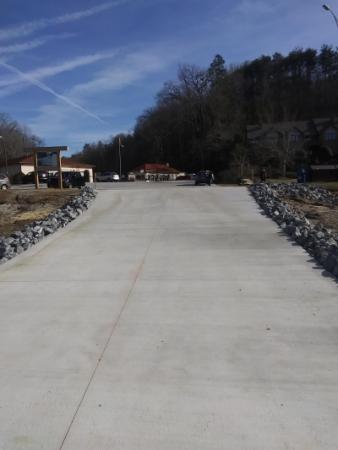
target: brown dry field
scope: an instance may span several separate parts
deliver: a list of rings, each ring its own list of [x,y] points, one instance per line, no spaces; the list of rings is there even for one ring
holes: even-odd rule
[[[79,194],[79,189],[69,189],[61,191],[54,189],[48,189],[39,191],[29,190],[22,191],[14,190],[0,191],[0,236],[9,236],[12,232],[21,230],[25,224],[38,220],[44,219],[48,214],[62,206],[68,201]]]
[[[319,203],[312,203],[309,201],[302,199],[296,199],[283,198],[283,201],[290,204],[294,208],[299,211],[305,214],[305,215],[312,223],[316,224],[321,223],[327,228],[332,230],[338,233],[338,205],[332,208]],[[338,199],[338,193],[337,196]]]

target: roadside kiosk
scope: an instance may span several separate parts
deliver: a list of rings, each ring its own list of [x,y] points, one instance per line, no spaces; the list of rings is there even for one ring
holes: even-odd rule
[[[39,183],[39,179],[38,172],[42,170],[48,172],[53,171],[58,173],[58,188],[63,190],[62,173],[61,151],[67,151],[69,146],[59,146],[57,147],[37,147],[33,148],[34,169],[35,185],[36,189],[40,189]]]

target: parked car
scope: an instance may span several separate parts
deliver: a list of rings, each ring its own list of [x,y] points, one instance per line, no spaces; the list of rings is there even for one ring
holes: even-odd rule
[[[25,175],[22,176],[22,183],[25,184],[34,184],[35,182],[35,172],[30,172]],[[38,178],[40,183],[47,183],[48,179],[48,172],[44,172],[40,171],[38,173]]]
[[[62,177],[63,187],[66,188],[75,188],[73,187],[80,188],[84,186],[85,186],[85,177],[79,172],[62,172]],[[55,175],[51,175],[48,177],[47,186],[50,188],[57,188],[59,184],[59,179],[58,174],[53,174]]]
[[[4,174],[0,174],[0,188],[1,190],[5,190],[10,188],[10,182],[8,176]]]
[[[214,176],[212,172],[208,170],[204,170],[197,173],[195,179],[195,185],[204,184],[206,184],[211,185],[211,184],[214,180]]]
[[[184,175],[179,175],[176,177],[176,181],[180,181],[191,180],[193,179],[191,175],[190,174],[186,174]]]
[[[106,172],[97,173],[96,177],[96,181],[99,182],[112,182],[119,181],[120,179],[119,175],[115,172],[110,171],[106,171]]]

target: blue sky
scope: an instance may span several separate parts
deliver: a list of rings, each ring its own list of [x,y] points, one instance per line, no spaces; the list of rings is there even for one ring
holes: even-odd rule
[[[43,138],[46,145],[68,145],[72,153],[81,150],[84,143],[107,139],[116,133],[132,131],[136,119],[144,109],[153,105],[155,95],[164,82],[175,78],[178,65],[184,63],[208,66],[216,53],[220,53],[230,65],[277,51],[285,54],[296,47],[309,47],[320,48],[322,44],[338,45],[338,32],[332,18],[321,7],[321,0],[240,0],[236,2],[231,0],[120,0],[97,2],[90,0],[56,1],[42,0],[2,0],[0,23],[0,112],[7,112],[15,119],[31,128],[32,132]],[[334,0],[330,6],[338,11],[338,0]]]

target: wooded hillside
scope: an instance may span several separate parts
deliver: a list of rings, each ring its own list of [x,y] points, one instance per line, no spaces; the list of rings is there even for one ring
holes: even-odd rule
[[[319,52],[313,49],[297,49],[284,56],[278,53],[271,56],[264,56],[236,67],[227,67],[222,56],[217,55],[207,69],[203,69],[189,65],[179,67],[177,81],[167,82],[157,96],[155,105],[144,112],[137,121],[133,135],[121,136],[123,144],[123,171],[125,172],[144,162],[168,162],[173,166],[185,171],[194,171],[204,168],[210,168],[216,173],[239,163],[245,153],[253,167],[257,162],[255,152],[250,153],[246,141],[246,127],[250,124],[302,120],[318,117],[329,117],[337,115],[338,99],[338,50],[324,45]],[[116,135],[110,142],[86,144],[82,152],[75,156],[86,162],[96,164],[98,170],[118,168],[118,139]]]

